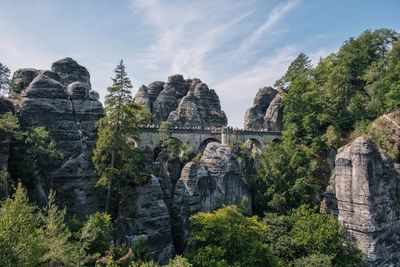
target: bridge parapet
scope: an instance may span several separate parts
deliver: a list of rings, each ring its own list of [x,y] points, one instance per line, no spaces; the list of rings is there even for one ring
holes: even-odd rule
[[[197,127],[171,127],[169,128],[171,132],[182,132],[205,133],[211,133],[209,134],[221,133],[225,129],[227,134],[242,134],[246,135],[251,134],[264,134],[277,135],[281,135],[281,131],[270,131],[266,129],[245,129],[229,127],[203,127],[199,126]],[[142,132],[152,132],[157,131],[160,127],[160,125],[144,125],[139,127]]]
[[[269,131],[265,129],[242,129],[230,127],[216,128],[218,127],[170,127],[171,137],[176,139],[183,144],[190,145],[194,151],[198,151],[205,147],[207,143],[214,141],[215,142],[228,143],[230,139],[243,144],[249,140],[256,143],[258,147],[262,148],[267,144],[273,142],[278,139],[281,139],[281,132]],[[153,148],[161,143],[159,132],[160,125],[144,125],[139,127],[140,129],[139,139],[136,141],[138,146],[143,147],[149,147]]]

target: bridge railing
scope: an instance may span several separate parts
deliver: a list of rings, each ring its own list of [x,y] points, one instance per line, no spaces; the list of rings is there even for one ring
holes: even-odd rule
[[[279,135],[282,133],[279,131],[271,131],[267,129],[243,129],[235,127],[203,127],[199,126],[195,127],[182,127],[172,126],[169,131],[176,132],[186,132],[184,133],[191,132],[195,133],[214,134],[220,134],[224,129],[227,134],[237,134],[241,135],[252,134],[262,134]],[[138,126],[142,132],[153,132],[158,131],[160,125],[156,125],[152,124],[153,125],[144,125]]]

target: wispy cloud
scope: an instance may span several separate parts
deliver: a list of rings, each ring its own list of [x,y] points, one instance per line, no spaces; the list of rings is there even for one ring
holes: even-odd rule
[[[240,48],[241,50],[245,50],[251,47],[270,30],[272,29],[274,25],[278,22],[292,9],[297,5],[299,1],[297,0],[290,0],[286,2],[284,2],[274,7],[267,17],[263,24],[256,29],[250,36],[244,40]]]
[[[276,4],[262,0],[234,1],[230,0],[208,1],[194,1],[176,0],[172,1],[154,0],[131,0],[129,8],[124,4],[113,5],[113,9],[102,3],[94,13],[85,13],[91,5],[83,7],[79,12],[87,14],[78,21],[72,20],[70,15],[75,13],[75,7],[71,7],[66,11],[52,2],[44,7],[53,17],[62,16],[67,20],[64,24],[57,20],[57,26],[40,16],[35,17],[40,25],[48,24],[46,31],[61,33],[50,39],[51,34],[41,31],[38,36],[25,34],[24,29],[32,26],[27,23],[19,24],[0,16],[0,29],[7,42],[0,42],[0,58],[5,58],[13,68],[30,66],[40,68],[49,68],[52,61],[65,56],[72,56],[89,69],[92,77],[92,85],[104,97],[114,65],[123,57],[136,88],[155,80],[164,80],[170,75],[179,73],[187,77],[198,77],[217,90],[223,107],[227,113],[231,125],[240,126],[245,109],[250,106],[258,88],[271,84],[283,74],[292,58],[299,52],[297,48],[286,44],[280,49],[274,47],[287,30],[282,23],[288,14],[298,6],[300,0],[287,0]],[[101,29],[92,25],[101,25]],[[63,25],[65,30],[59,30]]]

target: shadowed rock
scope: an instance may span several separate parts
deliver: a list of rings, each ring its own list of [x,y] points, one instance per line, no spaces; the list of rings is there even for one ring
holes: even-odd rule
[[[260,89],[259,89],[254,100],[253,106],[245,112],[244,121],[244,128],[249,129],[266,129],[272,131],[278,131],[282,130],[283,111],[282,102],[282,93],[275,89],[271,87],[265,87]]]

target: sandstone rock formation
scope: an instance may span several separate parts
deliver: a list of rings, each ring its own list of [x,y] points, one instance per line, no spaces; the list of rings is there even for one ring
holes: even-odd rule
[[[340,148],[336,157],[334,174],[327,192],[325,203],[326,208],[335,212],[345,228],[355,240],[358,246],[368,257],[368,266],[396,266],[400,260],[400,217],[399,211],[400,200],[399,193],[400,167],[384,153],[378,150],[370,138],[363,136],[355,139],[352,143]]]
[[[67,206],[67,210],[79,218],[101,209],[102,204],[93,192],[93,186],[97,178],[91,165],[91,151],[95,143],[96,133],[95,123],[103,114],[102,104],[96,99],[92,99],[89,93],[91,90],[89,72],[70,57],[53,63],[52,71],[46,70],[23,69],[15,72],[13,76],[14,94],[20,93],[21,99],[19,100],[17,114],[19,116],[22,129],[38,126],[44,126],[56,143],[58,148],[64,155],[63,159],[40,162],[40,174],[35,183],[32,198],[40,204],[45,203],[47,196],[46,192],[52,187],[56,190],[58,199],[62,204]]]
[[[244,128],[249,129],[266,129],[272,131],[278,131],[282,130],[283,111],[282,104],[282,99],[283,93],[271,87],[265,87],[260,89],[259,89],[254,100],[253,106],[246,111],[244,119]]]
[[[163,200],[160,184],[155,176],[152,176],[148,184],[136,188],[135,199],[134,198],[135,211],[132,217],[121,217],[116,220],[116,233],[117,243],[125,242],[129,245],[133,245],[139,239],[144,239],[149,248],[149,252],[157,262],[166,263],[172,257],[173,253],[172,237],[171,233],[170,216],[167,208]]]
[[[215,210],[225,205],[237,204],[249,212],[251,209],[251,197],[249,187],[241,169],[240,168],[236,156],[230,147],[214,142],[210,142],[206,147],[201,158],[199,163],[191,162],[187,163],[182,170],[181,177],[178,181],[175,188],[173,201],[174,241],[178,252],[182,252],[185,248],[185,244],[189,231],[189,217],[198,211],[209,212]]]
[[[6,171],[7,173],[9,154],[10,142],[10,138],[9,134],[0,130],[0,175],[4,175]],[[0,96],[0,116],[6,113],[10,112],[14,113],[14,107],[12,102],[6,98],[2,96]],[[0,192],[0,199],[5,196],[6,192],[1,187]]]
[[[155,123],[158,124],[162,121],[168,120],[172,122],[174,126],[185,127],[197,127],[199,126],[208,127],[212,126],[219,127],[227,125],[227,119],[225,114],[221,109],[219,98],[213,89],[209,89],[207,85],[198,79],[184,79],[182,75],[174,75],[169,77],[166,83],[158,81],[152,83],[147,86],[141,86],[135,96],[135,102],[152,112],[155,116]]]

